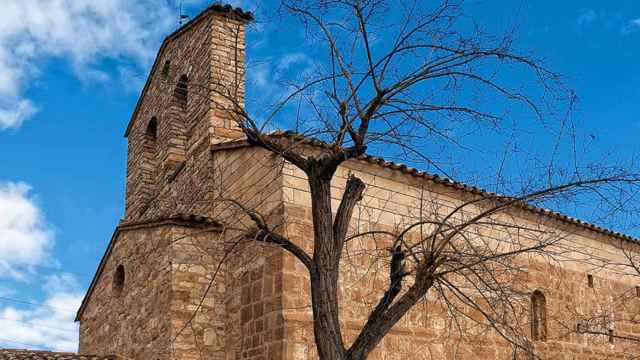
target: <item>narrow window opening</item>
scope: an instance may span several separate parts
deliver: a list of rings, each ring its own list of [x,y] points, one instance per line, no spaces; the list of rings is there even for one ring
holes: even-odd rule
[[[167,78],[169,76],[170,70],[170,62],[171,61],[167,60],[164,65],[162,69],[161,74],[163,78]]]
[[[640,297],[640,286],[637,286],[635,287],[636,291],[636,296],[639,297]]]
[[[179,80],[177,84],[174,92],[174,96],[179,105],[186,109],[188,98],[188,78],[186,75],[182,75]]]
[[[540,290],[535,290],[531,297],[531,329],[532,339],[535,341],[545,341],[547,338],[546,303],[546,299],[544,295]]]
[[[181,75],[174,90],[173,99],[171,102],[171,108],[168,113],[167,124],[168,133],[165,135],[168,139],[168,152],[170,156],[165,157],[162,166],[163,169],[171,169],[176,175],[176,170],[180,165],[180,163],[185,161],[187,144],[189,142],[187,129],[191,126],[188,122],[188,113],[189,81],[186,75]]]
[[[157,189],[159,161],[157,141],[159,134],[159,125],[156,117],[152,117],[146,127],[142,141],[142,151],[140,155],[140,163],[139,167],[140,175],[139,183],[140,181],[139,194],[143,204],[146,204],[156,193]],[[144,211],[141,207],[140,211]]]
[[[118,265],[115,272],[113,281],[114,289],[118,291],[120,291],[123,289],[125,281],[125,270],[123,265]]]
[[[613,344],[614,342],[614,331],[613,329],[609,329],[608,332],[609,339],[608,337],[608,339],[609,343]]]
[[[594,286],[594,282],[593,275],[589,274],[587,276],[588,286],[589,288],[593,288]]]
[[[154,141],[157,139],[158,125],[157,120],[154,116],[152,118],[147,126],[146,133],[150,140]]]

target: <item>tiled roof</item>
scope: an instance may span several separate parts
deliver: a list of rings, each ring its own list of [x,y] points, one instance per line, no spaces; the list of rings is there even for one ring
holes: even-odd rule
[[[385,160],[384,158],[365,154],[360,156],[358,160],[377,165],[415,177],[424,179],[445,186],[473,194],[489,198],[500,199],[509,199],[499,194],[474,186],[442,177],[436,174],[431,174],[403,164]],[[534,206],[525,202],[519,202],[515,205],[524,210],[548,217],[569,224],[577,226],[598,233],[620,239],[635,242],[640,242],[640,239],[566,215],[559,212]],[[289,138],[301,144],[328,148],[331,146],[325,142],[315,138],[308,137],[289,131],[276,131],[267,135],[273,137]],[[251,146],[245,139],[239,139],[212,145],[212,150],[247,146]]]
[[[159,216],[154,218],[135,221],[123,221],[118,225],[121,230],[128,228],[139,226],[152,225],[157,225],[163,223],[168,223],[176,225],[186,224],[190,225],[211,226],[221,226],[220,223],[208,217],[196,214],[174,213],[167,216]]]
[[[105,356],[81,355],[73,353],[61,352],[39,351],[19,349],[0,349],[0,360],[114,360],[123,359],[113,355]]]
[[[255,20],[254,19],[252,12],[248,11],[244,11],[238,7],[234,8],[228,4],[224,5],[220,3],[214,3],[207,9],[204,12],[210,11],[240,20],[249,21]]]

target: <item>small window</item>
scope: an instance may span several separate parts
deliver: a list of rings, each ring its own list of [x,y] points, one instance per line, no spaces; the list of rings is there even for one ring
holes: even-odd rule
[[[169,75],[170,71],[170,62],[171,61],[167,60],[164,65],[161,71],[161,73],[162,77],[166,79]]]
[[[640,297],[640,286],[636,286],[635,288],[636,292],[636,296],[639,297]]]
[[[158,125],[157,119],[153,116],[151,120],[150,120],[148,126],[147,124],[146,134],[150,139],[151,140],[155,141],[157,139]]]
[[[609,343],[613,344],[614,342],[614,338],[615,338],[614,334],[614,330],[609,328],[608,333],[609,339],[608,337]]]
[[[125,281],[125,270],[123,265],[118,265],[115,272],[113,281],[113,285],[115,290],[120,291],[123,289]]]
[[[187,106],[188,98],[188,78],[186,75],[182,75],[179,80],[177,84],[174,92],[174,96],[179,105],[184,108]]]
[[[593,288],[594,286],[594,282],[593,275],[589,274],[587,276],[588,286],[589,288]]]
[[[544,295],[539,289],[533,292],[531,299],[531,333],[533,341],[544,341],[547,339],[546,304],[546,299]]]

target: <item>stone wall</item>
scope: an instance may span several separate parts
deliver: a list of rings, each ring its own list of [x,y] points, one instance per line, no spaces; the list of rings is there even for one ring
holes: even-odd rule
[[[182,213],[210,219],[214,213],[214,197],[219,197],[223,177],[215,166],[210,147],[212,143],[237,138],[240,134],[228,114],[230,105],[242,105],[244,94],[244,28],[247,18],[242,19],[234,10],[213,6],[164,41],[127,130],[128,143],[126,209],[121,225],[110,245],[79,313],[81,332],[80,353],[119,354],[132,359],[223,359],[228,342],[239,342],[238,338],[226,337],[225,310],[234,301],[225,297],[226,268],[218,268],[226,243],[216,228],[203,230],[201,225],[164,223]],[[113,285],[116,269],[122,263],[127,272],[124,288],[116,291]],[[225,182],[235,182],[230,174]],[[228,96],[231,90],[233,102]]]
[[[171,330],[168,316],[171,296],[171,262],[168,244],[174,230],[171,226],[141,226],[117,231],[99,276],[94,285],[90,297],[80,319],[80,354],[118,355],[134,359],[169,359],[170,350],[167,335]],[[115,284],[116,270],[121,264],[124,268],[124,285],[119,289]]]
[[[235,98],[234,104],[242,106],[244,94],[244,22],[213,13],[202,17],[166,40],[162,47],[127,131],[128,147],[126,207],[125,220],[149,219],[174,212],[200,214],[210,213],[212,174],[209,147],[211,143],[241,136],[229,114],[230,99],[222,95],[231,93]],[[149,134],[149,121],[156,118],[157,128],[155,137]]]
[[[157,359],[208,359],[316,359],[310,309],[310,294],[306,271],[296,259],[273,247],[254,243],[238,236],[253,226],[242,208],[254,210],[310,252],[312,233],[308,188],[303,174],[267,152],[256,147],[222,147],[212,153],[207,165],[211,170],[211,215],[223,225],[214,232],[188,227],[149,225],[121,233],[110,254],[81,321],[81,352],[86,353],[120,353],[138,360],[153,354]],[[579,315],[595,315],[604,307],[614,308],[617,317],[634,314],[640,310],[640,299],[631,299],[622,306],[609,296],[634,291],[637,284],[631,279],[606,271],[597,272],[584,263],[556,263],[528,257],[519,264],[528,268],[527,276],[519,281],[528,292],[538,289],[545,293],[549,320],[547,341],[534,343],[544,358],[608,358],[635,351],[627,342],[616,341],[612,344],[603,336],[576,334],[573,330]],[[432,295],[420,304],[397,325],[374,352],[371,359],[511,358],[513,350],[490,329],[468,327],[462,338],[450,329],[455,325],[440,297]],[[443,211],[458,204],[470,195],[454,188],[429,183],[387,168],[356,161],[340,169],[334,184],[335,209],[349,172],[354,172],[368,183],[364,199],[356,212],[353,230],[386,229],[418,219],[419,201]],[[371,251],[371,242],[361,241],[349,246],[342,271],[340,296],[344,335],[348,341],[354,337],[377,299],[389,271],[368,257],[356,255],[359,250]],[[504,219],[533,228],[550,228],[573,248],[587,249],[610,260],[621,260],[610,239],[599,234],[516,210]],[[119,295],[113,291],[114,270],[120,262],[136,275]],[[526,333],[529,327],[529,298],[521,300],[521,325]],[[640,327],[619,328],[612,324],[617,334],[640,335]],[[587,274],[593,275],[594,287],[588,287]],[[486,232],[489,238],[502,235]],[[382,251],[387,244],[381,242],[379,246]],[[130,262],[141,257],[147,260]]]
[[[171,295],[170,308],[166,315],[170,320],[170,330],[165,336],[171,337],[172,349],[172,359],[224,359],[225,293],[225,268],[220,265],[224,250],[223,236],[218,227],[189,228],[183,227],[174,231],[171,248]]]
[[[284,328],[282,313],[282,283],[283,252],[268,245],[255,243],[246,239],[244,235],[253,225],[242,208],[254,211],[262,216],[272,225],[282,227],[282,161],[263,150],[255,147],[214,151],[216,178],[214,205],[214,215],[225,227],[226,250],[229,255],[225,262],[226,274],[226,316],[224,332],[226,359],[281,359]]]
[[[253,226],[246,213],[252,210],[309,252],[313,250],[309,190],[303,173],[264,150],[227,141],[240,137],[231,108],[242,103],[244,95],[244,27],[241,21],[217,14],[200,18],[165,41],[128,130],[129,149],[125,217],[109,248],[80,315],[80,353],[117,354],[133,359],[316,359],[307,271],[295,258],[272,246],[254,242],[244,236]],[[518,280],[524,294],[539,289],[546,297],[548,316],[548,339],[534,344],[547,359],[607,358],[634,351],[623,341],[610,342],[600,336],[573,333],[578,315],[597,315],[603,308],[614,309],[617,317],[640,312],[640,299],[631,298],[623,306],[608,295],[635,291],[635,280],[609,271],[598,271],[586,262],[552,262],[532,257],[520,259],[517,265],[528,268],[527,276]],[[353,160],[339,169],[333,188],[335,210],[349,172],[354,172],[367,183],[365,196],[355,213],[352,232],[373,229],[391,230],[420,218],[425,210],[439,214],[476,195],[420,179],[386,167]],[[492,330],[463,324],[465,337],[448,330],[456,326],[444,305],[445,294],[432,294],[414,309],[387,335],[371,359],[511,358],[512,349]],[[378,298],[389,272],[379,258],[390,244],[365,237],[350,244],[341,270],[340,301],[345,339],[352,341]],[[606,259],[621,260],[610,237],[518,210],[502,217],[501,221],[525,224],[530,230],[517,234],[524,241],[535,241],[536,228],[563,238],[566,244]],[[167,222],[176,213],[201,215],[220,222],[221,226]],[[530,299],[524,295],[517,315],[526,334],[530,326]],[[477,227],[488,240],[515,235]],[[119,264],[125,267],[125,282],[121,289],[114,284]],[[640,327],[614,328],[618,334],[640,335]],[[593,276],[594,287],[587,286],[587,273]],[[583,253],[572,252],[564,255],[578,259]],[[470,318],[478,315],[471,309],[464,310]],[[157,129],[148,127],[152,118],[157,121]]]
[[[266,214],[272,223],[278,223],[282,206],[282,180],[278,165],[278,160],[263,150],[252,148],[242,148],[212,152],[213,187],[212,198],[212,216],[223,225],[213,232],[202,230],[182,228],[173,235],[170,258],[172,266],[170,313],[171,331],[173,341],[173,359],[198,359],[277,358],[280,352],[283,326],[281,313],[282,291],[282,253],[277,249],[248,242],[243,235],[252,226],[246,219],[246,213],[237,205]]]
[[[534,256],[517,259],[517,265],[526,268],[526,277],[516,281],[525,295],[517,302],[522,333],[530,335],[531,305],[529,295],[535,290],[541,290],[546,297],[548,340],[533,343],[544,359],[576,359],[589,358],[606,359],[625,354],[639,354],[640,348],[634,343],[616,339],[611,344],[607,336],[576,334],[577,323],[584,318],[594,319],[606,310],[613,311],[617,319],[628,318],[640,310],[640,298],[636,295],[637,277],[625,276],[611,269],[598,269],[596,259],[611,262],[625,262],[622,254],[615,246],[618,240],[525,211],[514,210],[501,218],[503,222],[521,225],[531,231],[522,230],[516,237],[525,243],[535,241],[536,230],[544,230],[545,236],[558,237],[558,247],[580,250],[564,251],[556,258],[573,261],[556,261]],[[361,204],[355,211],[352,232],[376,229],[392,231],[420,218],[421,203],[423,214],[433,211],[441,214],[472,198],[472,194],[451,187],[435,184],[392,169],[360,161],[352,161],[339,170],[333,184],[334,210],[336,208],[349,172],[354,173],[366,182],[367,188]],[[460,332],[453,331],[456,325],[444,304],[443,296],[432,290],[427,300],[417,306],[395,326],[372,355],[371,359],[435,359],[452,358],[511,359],[513,350],[495,331],[477,326],[471,320],[461,325],[464,330]],[[376,258],[381,255],[388,257],[385,248],[389,246],[384,240],[369,237],[351,244],[345,253],[341,271],[340,299],[343,330],[347,343],[353,340],[382,293],[388,278],[388,268]],[[283,262],[283,312],[285,328],[285,351],[287,359],[317,359],[314,345],[308,276],[303,266],[287,253]],[[300,170],[289,165],[284,168],[283,183],[285,233],[310,252],[313,231],[310,213],[310,198],[305,176]],[[610,318],[607,326],[600,329],[606,333],[610,327],[618,335],[640,336],[640,326],[629,326]],[[489,228],[472,230],[495,242],[513,234]],[[595,286],[589,287],[587,275],[593,276]],[[480,315],[467,308],[469,317]]]

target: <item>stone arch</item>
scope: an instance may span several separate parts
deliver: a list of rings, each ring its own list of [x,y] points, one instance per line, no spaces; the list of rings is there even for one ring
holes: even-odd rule
[[[531,333],[533,341],[545,341],[547,338],[547,319],[546,298],[543,292],[539,290],[535,290],[531,296]]]

